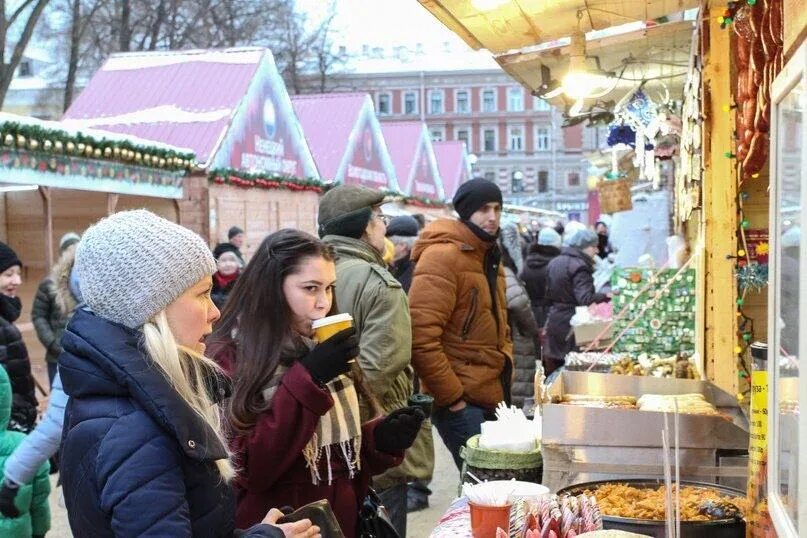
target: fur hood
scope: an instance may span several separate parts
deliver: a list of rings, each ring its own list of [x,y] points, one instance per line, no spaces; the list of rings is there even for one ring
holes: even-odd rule
[[[50,277],[53,282],[56,295],[55,301],[57,306],[61,312],[68,314],[72,313],[78,304],[78,300],[72,292],[70,288],[70,276],[74,265],[75,259],[76,247],[72,246],[67,248],[53,267]]]

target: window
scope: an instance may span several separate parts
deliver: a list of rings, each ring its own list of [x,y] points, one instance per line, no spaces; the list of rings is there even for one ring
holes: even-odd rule
[[[508,90],[508,111],[519,112],[524,110],[523,91],[521,87],[509,87]]]
[[[533,97],[533,109],[536,111],[551,111],[551,106],[548,101],[537,97]]]
[[[579,172],[567,172],[567,183],[569,187],[576,187],[580,186],[580,176]]]
[[[524,176],[522,172],[518,170],[512,172],[511,177],[511,192],[516,193],[524,191],[523,178]]]
[[[484,173],[484,179],[493,182],[497,181],[496,180],[496,173],[492,171],[488,171]]]
[[[523,127],[517,126],[519,127],[509,127],[509,147],[510,151],[523,151],[524,147],[523,140],[524,142]]]
[[[459,114],[465,114],[470,113],[470,105],[469,92],[466,90],[458,90],[455,95],[456,97],[456,112]]]
[[[418,100],[416,92],[405,92],[404,97],[404,114],[409,115],[418,114]]]
[[[492,152],[496,151],[496,129],[485,129],[483,133],[483,150],[486,152]]]
[[[429,107],[430,105],[429,114],[441,114],[444,112],[444,108],[443,104],[444,96],[442,90],[432,90],[430,93]]]
[[[496,112],[496,97],[495,90],[491,89],[487,89],[482,92],[482,112]]]
[[[465,143],[466,149],[469,153],[471,150],[469,130],[465,128],[456,130],[456,139]]]
[[[387,115],[391,114],[391,97],[389,93],[379,93],[377,96],[377,107],[378,115]]]
[[[437,127],[435,128],[431,128],[430,131],[432,141],[437,142],[445,140],[445,132],[443,128]]]
[[[31,77],[33,74],[32,63],[28,60],[22,60],[19,65],[19,77]]]
[[[545,127],[536,127],[535,134],[535,151],[550,151],[550,144],[549,129]]]
[[[544,170],[538,172],[538,193],[544,193],[548,192],[548,171]]]

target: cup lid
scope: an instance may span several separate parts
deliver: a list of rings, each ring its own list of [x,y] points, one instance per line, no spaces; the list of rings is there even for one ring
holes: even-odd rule
[[[354,321],[351,315],[347,313],[342,313],[344,314],[339,314],[325,317],[312,322],[312,329],[316,329],[324,326],[336,323],[348,321]]]

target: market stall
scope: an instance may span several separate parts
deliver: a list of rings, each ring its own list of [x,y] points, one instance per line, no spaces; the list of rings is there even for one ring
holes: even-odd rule
[[[262,48],[234,48],[230,49],[114,54],[105,62],[65,114],[65,124],[78,128],[97,128],[190,148],[196,153],[198,164],[206,172],[187,182],[179,221],[201,234],[213,244],[225,239],[227,230],[235,224],[246,231],[244,253],[249,256],[268,232],[290,226],[315,233],[318,195],[324,187],[271,52]],[[217,91],[210,91],[210,80],[226,80],[227,84],[217,86]]]

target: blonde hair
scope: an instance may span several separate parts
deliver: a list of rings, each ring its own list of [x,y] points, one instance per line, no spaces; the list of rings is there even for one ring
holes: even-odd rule
[[[190,407],[209,426],[223,446],[227,446],[223,431],[219,407],[213,402],[206,388],[205,378],[209,375],[220,373],[220,368],[214,362],[195,351],[178,344],[170,328],[165,311],[162,311],[143,326],[145,349],[155,364],[159,367],[166,378],[179,395]],[[215,460],[216,465],[223,480],[230,481],[236,474],[230,458]]]

